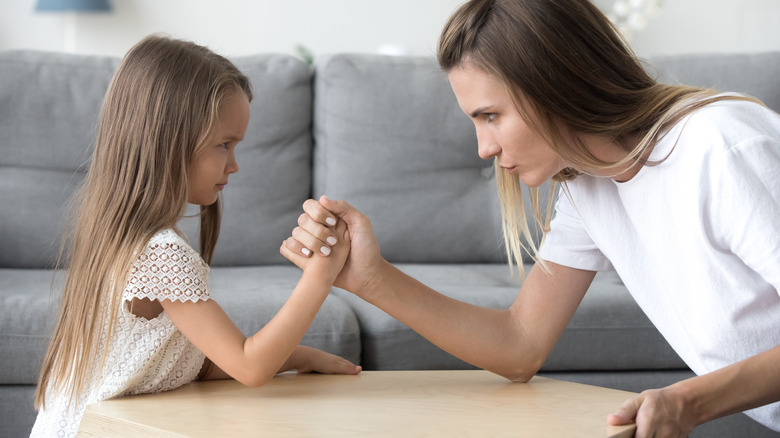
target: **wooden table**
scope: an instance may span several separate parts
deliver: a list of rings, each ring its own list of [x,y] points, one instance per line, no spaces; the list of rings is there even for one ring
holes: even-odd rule
[[[285,373],[277,376],[268,384],[260,388],[248,388],[234,381],[218,381],[193,383],[169,392],[116,399],[88,405],[77,437],[198,437],[305,436],[309,437],[378,436],[406,437],[413,436],[479,436],[552,437],[633,437],[635,426],[611,427],[606,424],[606,416],[619,408],[633,393],[537,377],[526,384],[514,383],[486,371],[365,371],[358,376]]]

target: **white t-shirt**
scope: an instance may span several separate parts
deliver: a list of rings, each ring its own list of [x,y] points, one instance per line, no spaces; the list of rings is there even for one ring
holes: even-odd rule
[[[571,199],[561,190],[549,233],[539,254],[542,259],[566,266],[588,270],[615,269],[638,304],[674,349],[697,375],[707,373],[780,345],[780,133],[780,115],[755,103],[729,100],[707,105],[673,127],[652,152],[651,160],[660,160],[672,151],[667,160],[655,167],[644,167],[629,182],[619,183],[607,177],[581,176],[568,183]],[[759,422],[780,432],[780,402],[745,412]]]
[[[65,395],[47,391],[46,409],[39,412],[30,437],[74,437],[87,404],[116,397],[171,390],[190,382],[196,378],[206,358],[176,327],[165,312],[150,320],[132,315],[126,304],[134,298],[166,299],[183,301],[209,300],[208,281],[209,267],[186,241],[169,228],[154,235],[132,267],[128,283],[123,292],[123,301],[117,317],[113,338],[100,381],[90,381],[79,400],[70,406]],[[98,351],[101,355],[105,348],[105,340],[101,339]],[[99,360],[90,375],[98,376]]]

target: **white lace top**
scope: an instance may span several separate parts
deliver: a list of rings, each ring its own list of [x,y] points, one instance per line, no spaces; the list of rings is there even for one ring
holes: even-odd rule
[[[113,339],[100,380],[91,382],[77,402],[69,408],[66,396],[51,392],[47,392],[46,409],[39,412],[30,437],[71,437],[75,435],[86,405],[106,399],[136,394],[160,392],[173,389],[193,381],[197,376],[203,364],[205,357],[174,325],[165,312],[150,320],[132,315],[126,304],[134,298],[164,299],[186,301],[209,300],[208,283],[209,267],[189,244],[173,230],[168,229],[157,233],[143,250],[131,270],[129,280],[123,292],[123,302],[118,314]],[[105,338],[100,341],[99,353],[105,351]],[[96,368],[92,374],[97,377],[99,373]]]

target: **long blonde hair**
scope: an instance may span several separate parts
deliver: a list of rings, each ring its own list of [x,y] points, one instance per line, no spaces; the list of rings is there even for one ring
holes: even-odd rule
[[[175,227],[184,214],[188,196],[188,168],[193,157],[203,148],[218,122],[218,111],[222,102],[234,92],[244,92],[251,101],[252,94],[249,80],[228,60],[194,43],[158,36],[150,36],[139,42],[127,53],[114,75],[103,102],[93,156],[86,179],[73,202],[78,207],[70,234],[66,236],[58,265],[69,268],[57,322],[44,360],[35,397],[36,409],[44,408],[47,390],[68,393],[72,402],[83,392],[89,380],[99,377],[89,375],[97,360],[104,361],[106,351],[97,351],[100,339],[110,342],[128,272],[138,252],[157,231]],[[221,213],[219,200],[212,205],[201,207],[200,232],[201,256],[209,263],[218,237]]]
[[[438,49],[438,61],[443,71],[448,72],[466,61],[499,79],[505,84],[519,114],[569,166],[552,178],[547,211],[543,217],[537,188],[529,188],[535,222],[544,234],[549,230],[551,208],[557,183],[564,183],[584,173],[604,174],[630,163],[655,165],[644,160],[645,152],[656,144],[666,130],[700,107],[719,100],[745,98],[733,96],[715,96],[716,91],[693,87],[660,84],[649,75],[611,22],[589,0],[473,0],[464,4],[450,17],[441,34]],[[523,184],[516,175],[510,175],[496,164],[496,178],[500,199],[505,245],[510,264],[515,263],[523,276],[523,252],[538,260],[538,248],[526,218],[522,198]],[[594,156],[581,139],[581,135],[597,135],[611,140],[629,153],[626,158],[617,162],[603,161]],[[643,138],[637,146],[627,140],[635,137]]]

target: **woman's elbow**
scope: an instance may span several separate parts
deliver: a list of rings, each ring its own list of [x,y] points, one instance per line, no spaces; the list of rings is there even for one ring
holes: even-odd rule
[[[535,370],[521,369],[514,370],[508,370],[505,372],[497,373],[507,379],[515,383],[526,383],[532,379],[535,376],[536,372]]]
[[[509,366],[503,369],[495,371],[494,372],[511,381],[517,383],[526,383],[534,377],[541,367],[544,362],[542,359],[533,359],[523,358],[515,361]]]

